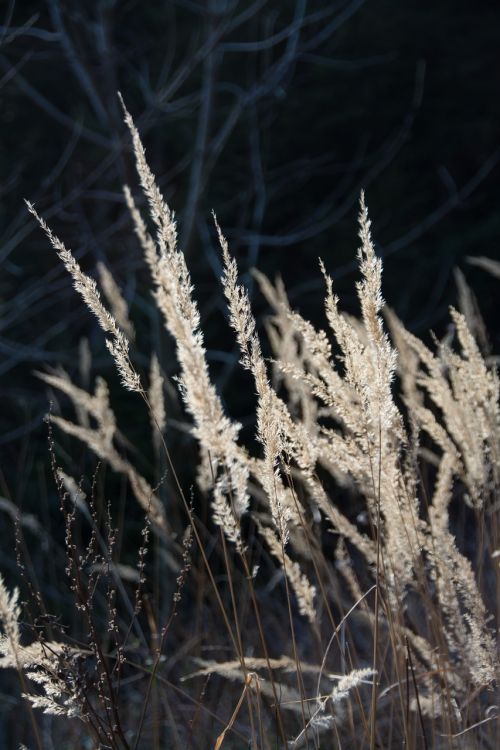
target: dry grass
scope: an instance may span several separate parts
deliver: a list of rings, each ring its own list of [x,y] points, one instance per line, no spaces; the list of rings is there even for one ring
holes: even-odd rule
[[[79,617],[73,633],[54,626],[45,613],[44,627],[32,627],[29,645],[21,633],[18,594],[10,594],[0,578],[1,666],[18,670],[26,703],[60,719],[52,730],[62,747],[163,748],[493,748],[498,746],[498,652],[500,408],[498,374],[484,358],[472,334],[478,323],[452,308],[453,338],[429,348],[387,310],[390,338],[383,317],[382,264],[375,252],[363,195],[359,220],[359,320],[343,314],[324,267],[326,330],[317,330],[290,307],[283,287],[257,275],[262,291],[274,311],[267,329],[275,360],[266,362],[246,289],[238,283],[238,269],[216,221],[223,262],[222,287],[244,367],[256,392],[256,452],[252,455],[239,439],[240,426],[228,415],[210,376],[197,304],[184,256],[178,247],[175,220],[156,183],[131,116],[124,112],[132,136],[139,180],[150,211],[152,237],[127,187],[124,195],[151,274],[156,302],[176,346],[179,370],[177,383],[199,447],[198,490],[210,499],[210,519],[202,519],[178,479],[168,451],[169,420],[162,371],[153,353],[148,388],[135,366],[131,348],[134,331],[122,294],[104,266],[99,269],[108,311],[95,284],[30,206],[67,269],[78,292],[110,338],[107,342],[124,386],[142,398],[152,426],[154,454],[167,470],[154,489],[123,453],[106,383],[99,379],[93,395],[77,387],[63,371],[39,374],[50,387],[68,396],[77,410],[77,422],[52,414],[50,422],[80,442],[127,481],[146,518],[135,566],[119,562],[112,505],[96,501],[95,482],[88,495],[52,460],[64,517],[67,576]],[[44,610],[41,593],[31,590],[31,607]],[[31,742],[45,746],[37,727]],[[345,497],[355,503],[356,513],[346,507]]]

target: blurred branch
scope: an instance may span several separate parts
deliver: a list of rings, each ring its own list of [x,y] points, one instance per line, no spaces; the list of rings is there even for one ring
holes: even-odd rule
[[[58,108],[36,89],[16,70],[14,81],[18,88],[53,119],[63,125],[73,130],[75,126],[74,120]],[[108,148],[112,145],[109,139],[82,125],[81,132],[82,137],[97,145]],[[4,56],[0,56],[0,68],[7,73],[11,71],[12,67],[8,61]]]
[[[182,237],[182,246],[185,253],[189,254],[194,226],[200,195],[211,121],[211,115],[213,100],[216,63],[215,48],[211,48],[204,61],[203,74],[201,89],[201,103],[198,115],[197,131],[194,150],[188,191],[184,215]],[[207,24],[207,38],[211,38],[214,32],[215,9],[217,5],[217,0],[209,0],[208,6],[209,10]]]
[[[81,87],[87,96],[98,119],[104,125],[108,120],[108,116],[90,76],[84,66],[80,58],[77,54],[72,41],[67,31],[63,21],[59,0],[48,0],[49,7],[52,21],[59,35],[62,46],[70,67]]]

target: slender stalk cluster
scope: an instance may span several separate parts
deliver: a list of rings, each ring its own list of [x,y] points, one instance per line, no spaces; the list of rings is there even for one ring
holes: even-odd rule
[[[154,230],[151,234],[128,186],[123,193],[152,278],[156,305],[175,344],[178,366],[177,384],[200,451],[199,487],[210,492],[212,521],[220,530],[234,629],[218,589],[195,521],[192,525],[237,660],[196,661],[201,668],[186,678],[216,673],[243,686],[230,722],[215,744],[220,748],[246,700],[255,740],[252,701],[270,696],[274,709],[300,716],[301,726],[288,745],[297,748],[327,732],[337,738],[343,724],[353,720],[355,702],[370,746],[375,748],[377,703],[397,693],[406,742],[414,733],[415,713],[425,737],[425,721],[441,718],[450,739],[472,715],[471,703],[479,707],[474,727],[483,725],[482,706],[493,705],[484,691],[498,680],[498,649],[492,625],[492,590],[500,588],[497,559],[500,547],[497,519],[500,481],[500,388],[497,372],[482,355],[465,312],[450,311],[455,337],[430,348],[408,331],[386,306],[382,294],[382,260],[376,255],[365,199],[361,194],[359,221],[359,320],[343,312],[324,264],[326,330],[319,330],[292,308],[280,279],[274,285],[257,272],[260,289],[274,313],[266,326],[275,359],[266,362],[248,292],[238,280],[238,267],[214,215],[223,268],[221,282],[243,369],[253,382],[256,401],[254,455],[240,443],[240,426],[228,415],[210,373],[198,306],[186,260],[178,246],[176,220],[157,184],[132,117],[123,106],[133,145],[138,176]],[[103,303],[96,285],[33,208],[29,206],[71,276],[74,285],[108,337],[107,343],[126,389],[140,393],[149,410],[156,458],[167,448],[168,419],[163,376],[156,353],[152,355],[147,393],[129,355],[134,331],[122,293],[104,265],[98,269],[111,312]],[[106,383],[99,378],[93,394],[77,387],[62,369],[38,375],[72,400],[78,414],[76,423],[57,415],[51,418],[63,431],[84,443],[114,470],[125,476],[149,520],[139,563],[139,584],[144,586],[149,523],[164,541],[173,531],[157,493],[117,447],[117,426]],[[53,713],[78,716],[78,702],[71,691],[66,694],[35,644],[25,648],[20,643],[18,593],[9,594],[0,576],[1,666],[14,666],[42,688],[37,698],[25,691],[32,705]],[[255,586],[260,574],[251,557],[256,553],[269,565],[268,552],[281,570],[277,579],[285,590],[293,657],[272,658],[267,647]],[[462,549],[455,532],[451,507],[463,502],[482,533],[476,561]],[[301,659],[295,617],[300,617],[324,651],[321,668]],[[263,655],[248,654],[239,619],[250,601]],[[235,545],[249,594],[244,607],[240,605],[225,538]],[[324,668],[333,643],[342,668],[332,688]],[[101,671],[100,695],[114,694],[114,679]],[[295,671],[297,688],[274,681],[280,671]],[[161,664],[161,647],[157,648],[148,699]],[[307,696],[308,674],[317,677],[317,695]],[[85,506],[85,495],[70,492],[75,505]],[[278,711],[278,731],[285,740],[284,721]],[[364,697],[367,683],[371,690],[370,710]],[[119,631],[114,607],[112,635]],[[322,625],[328,617],[328,647]],[[189,566],[177,582],[183,587]],[[162,646],[170,624],[162,628]],[[98,663],[108,663],[96,649]],[[186,503],[192,523],[195,511]],[[357,648],[366,655],[356,661]]]

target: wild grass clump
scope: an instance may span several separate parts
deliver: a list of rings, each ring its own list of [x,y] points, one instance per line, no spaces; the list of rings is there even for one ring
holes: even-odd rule
[[[39,373],[44,382],[70,399],[78,417],[74,421],[52,412],[49,425],[79,441],[126,482],[144,517],[134,560],[120,561],[118,538],[128,532],[126,513],[116,527],[116,503],[99,497],[97,475],[87,490],[59,466],[57,449],[51,436],[52,471],[61,500],[68,590],[77,609],[70,628],[46,614],[43,592],[33,590],[26,569],[21,576],[30,599],[23,628],[18,591],[9,592],[0,578],[1,666],[17,669],[27,706],[61,718],[44,730],[69,747],[156,748],[494,748],[498,741],[498,652],[500,407],[498,373],[473,339],[474,320],[451,308],[453,335],[429,348],[386,309],[382,294],[382,263],[375,251],[364,195],[359,213],[359,319],[344,314],[324,264],[326,330],[318,330],[291,307],[283,287],[257,275],[261,290],[273,311],[267,330],[275,358],[266,360],[247,291],[238,281],[238,267],[214,216],[223,267],[221,284],[244,370],[256,394],[254,453],[240,441],[240,425],[229,416],[211,377],[196,298],[184,255],[178,246],[175,219],[156,182],[131,115],[124,109],[132,139],[139,180],[148,207],[151,232],[127,186],[124,197],[151,275],[156,305],[175,344],[179,368],[177,383],[200,452],[195,488],[182,486],[169,453],[169,417],[160,358],[153,352],[148,380],[133,362],[134,327],[119,289],[105,266],[99,270],[107,308],[93,279],[83,272],[72,254],[29,205],[69,273],[76,288],[106,334],[123,386],[142,399],[152,427],[152,454],[163,468],[153,486],[125,452],[105,381],[98,378],[93,394],[79,388],[62,369]],[[35,710],[31,742],[45,747]]]

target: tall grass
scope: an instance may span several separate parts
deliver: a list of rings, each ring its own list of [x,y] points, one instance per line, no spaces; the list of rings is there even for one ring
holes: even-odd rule
[[[46,613],[43,591],[33,587],[28,569],[22,568],[22,582],[29,595],[23,624],[17,592],[10,594],[0,578],[1,666],[18,670],[27,717],[32,710],[34,746],[49,747],[47,737],[59,747],[164,748],[493,748],[498,746],[498,645],[500,434],[499,385],[495,368],[483,355],[472,334],[478,321],[451,308],[452,336],[430,348],[410,333],[385,305],[382,295],[382,263],[375,251],[363,195],[359,215],[359,319],[343,313],[324,265],[326,330],[317,330],[291,307],[283,287],[257,274],[262,293],[274,311],[267,330],[275,358],[266,360],[246,289],[238,282],[238,267],[214,216],[223,267],[221,285],[244,368],[256,394],[254,453],[240,440],[240,425],[227,414],[210,374],[193,284],[177,240],[176,223],[150,169],[138,132],[129,113],[124,109],[133,144],[139,180],[149,211],[149,228],[127,186],[124,197],[150,272],[156,304],[175,343],[179,368],[177,383],[200,452],[196,494],[181,483],[169,454],[169,420],[162,369],[154,352],[148,380],[133,362],[134,329],[119,289],[106,267],[99,268],[106,305],[95,281],[83,272],[73,255],[29,206],[72,278],[74,286],[103,329],[124,387],[142,399],[152,427],[152,453],[163,468],[153,487],[124,452],[106,382],[98,380],[93,394],[80,389],[62,369],[39,374],[46,384],[68,397],[77,411],[76,422],[52,412],[49,421],[52,466],[64,519],[67,586],[76,610],[71,629]],[[126,481],[145,518],[135,561],[120,561],[118,539],[128,528],[116,528],[116,505],[98,494],[98,471],[88,491],[60,467],[53,429],[72,435]],[[59,719],[48,726],[32,708]],[[200,494],[209,499],[209,513],[203,515]]]

